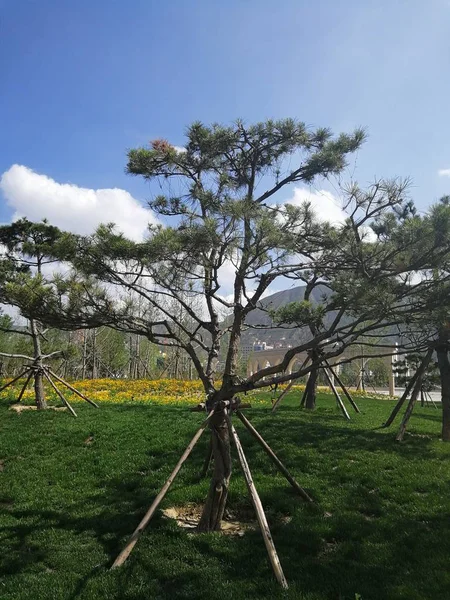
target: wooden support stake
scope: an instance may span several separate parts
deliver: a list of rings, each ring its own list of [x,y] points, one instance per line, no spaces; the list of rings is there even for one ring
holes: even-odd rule
[[[415,402],[416,402],[421,388],[423,376],[430,361],[433,353],[433,349],[430,349],[425,356],[417,372],[418,376],[407,407],[400,426],[399,431],[396,437],[396,441],[402,441],[405,433],[407,424],[411,415],[413,411]]]
[[[324,361],[329,370],[335,378],[338,384],[347,398],[351,405],[357,413],[360,413],[360,411],[347,389],[338,375],[336,371],[334,371],[332,367],[326,359],[325,361]]]
[[[285,396],[290,390],[294,384],[294,380],[291,380],[285,389],[275,401],[272,406],[272,412],[276,412],[275,411],[278,405]]]
[[[396,404],[389,417],[386,422],[382,425],[383,429],[389,427],[392,423],[406,400],[418,377],[418,369],[408,383],[403,394]]]
[[[309,377],[306,383],[300,403],[300,408],[303,408],[305,404],[306,398],[308,392],[310,380],[310,377]]]
[[[63,403],[73,415],[75,417],[77,417],[77,414],[63,395],[57,388],[53,381],[51,379],[46,370],[47,369],[43,369],[43,373],[46,378],[49,382],[52,387]]]
[[[406,400],[413,387],[416,383],[417,379],[422,377],[422,374],[425,370],[431,359],[433,353],[433,349],[429,349],[422,362],[408,383],[402,396],[398,401],[389,417],[382,427],[385,428],[390,426]],[[425,366],[422,372],[422,368],[425,363],[427,361]]]
[[[278,405],[281,401],[287,394],[295,383],[295,379],[292,379],[289,383],[287,387],[283,391],[277,399],[273,404],[272,408],[272,412],[276,412],[275,411]],[[299,370],[301,371],[308,363],[310,359],[309,355],[304,361],[301,366]]]
[[[438,408],[430,393],[429,392],[425,392],[426,396],[428,396],[429,400],[433,405],[435,409],[439,409]]]
[[[27,387],[32,376],[33,376],[33,372],[30,368],[30,371],[24,385],[23,386],[17,399],[17,402],[20,402]]]
[[[56,379],[74,393],[96,408],[100,408],[98,407],[100,406],[93,401],[88,398],[83,394],[77,390],[67,382],[53,372],[52,370],[48,369],[49,373]]]
[[[327,370],[327,368],[323,367],[322,367],[331,388],[336,398],[338,405],[342,412],[344,416],[347,420],[350,420],[350,417],[347,411],[331,378]]]
[[[213,451],[212,438],[210,437],[207,454],[201,471],[199,475],[199,479],[203,479],[207,474],[211,462]]]
[[[153,516],[156,510],[166,494],[183,464],[190,454],[195,445],[201,436],[208,423],[210,417],[214,414],[214,410],[212,410],[186,448],[171,474],[163,486],[147,512],[129,539],[127,543],[112,565],[111,569],[119,567],[126,561],[144,530]]]
[[[267,521],[262,504],[255,486],[252,477],[243,449],[236,431],[229,418],[228,419],[230,428],[238,454],[239,459],[244,475],[249,493],[255,509],[258,521],[273,570],[278,581],[283,588],[287,589],[288,585],[281,566],[272,537]]]
[[[252,435],[258,442],[279,470],[285,477],[292,486],[303,499],[309,502],[313,502],[312,498],[307,493],[298,483],[279,459],[267,443],[246,417],[240,412],[240,411],[236,411],[237,416]]]
[[[8,387],[12,385],[18,380],[21,378],[28,372],[29,368],[26,369],[26,370],[9,382],[4,385],[0,388],[0,392],[1,392]]]

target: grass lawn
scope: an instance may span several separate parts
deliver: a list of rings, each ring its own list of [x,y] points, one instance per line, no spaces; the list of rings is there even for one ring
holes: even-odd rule
[[[291,394],[274,416],[270,412],[269,395],[258,395],[266,400],[245,413],[292,472],[318,503],[311,507],[298,498],[240,422],[236,422],[290,588],[282,593],[274,579],[259,530],[252,531],[241,537],[188,533],[158,512],[123,567],[111,572],[108,568],[160,489],[202,419],[202,414],[190,413],[185,406],[157,405],[149,403],[103,404],[99,410],[77,402],[78,419],[56,411],[12,413],[6,400],[0,402],[0,600],[106,599],[111,600],[293,598],[315,600],[450,599],[450,446],[439,441],[440,410],[417,406],[403,444],[394,442],[396,426],[387,431],[378,429],[393,407],[393,401],[358,399],[362,413],[347,423],[336,410],[332,397],[320,395],[316,412],[299,411],[297,398]],[[209,480],[197,481],[209,440],[203,436],[164,500],[162,508],[204,500]],[[251,506],[236,457],[228,507],[233,512],[248,512]]]

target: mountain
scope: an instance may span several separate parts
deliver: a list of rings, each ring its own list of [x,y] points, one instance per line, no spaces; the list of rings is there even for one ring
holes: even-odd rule
[[[300,328],[294,325],[281,327],[275,327],[270,317],[269,312],[289,303],[303,300],[306,286],[298,286],[283,291],[277,292],[261,300],[259,304],[262,307],[250,312],[245,323],[251,327],[243,332],[241,339],[241,350],[245,356],[253,350],[253,344],[260,342],[269,346],[280,347],[288,347],[297,345],[308,340],[311,335],[307,327]],[[401,328],[392,326],[384,330],[385,339],[380,329],[378,343],[384,340],[386,344],[402,343]],[[321,303],[332,294],[327,286],[319,285],[313,291],[310,298],[313,305]],[[337,313],[332,310],[325,318],[325,324],[331,324],[335,318]],[[352,318],[344,315],[340,321],[341,325],[351,323]],[[257,329],[258,325],[263,329]]]
[[[303,300],[305,292],[306,286],[298,286],[275,293],[261,300],[259,304],[262,308],[257,308],[248,315],[246,322],[252,328],[244,330],[241,340],[241,347],[244,353],[248,352],[254,343],[261,342],[271,346],[277,346],[281,345],[285,347],[295,345],[304,340],[309,335],[309,331],[305,328],[301,329],[295,326],[276,327],[268,329],[254,329],[254,327],[269,327],[273,326],[273,322],[269,314],[269,312],[289,303]],[[324,286],[318,285],[313,291],[310,299],[313,304],[321,302],[324,297],[328,297],[330,293],[329,289]]]

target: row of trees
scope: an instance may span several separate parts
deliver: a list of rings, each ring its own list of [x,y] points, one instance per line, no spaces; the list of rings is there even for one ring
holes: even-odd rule
[[[197,377],[191,359],[178,349],[154,344],[141,336],[116,330],[111,327],[102,327],[78,330],[64,330],[48,327],[39,332],[41,351],[47,356],[55,353],[56,369],[67,380],[106,378],[120,379],[127,378],[133,379],[158,378],[192,379]],[[33,355],[34,350],[30,323],[22,319],[14,320],[10,315],[0,315],[0,378],[15,377],[22,369],[24,355]],[[342,364],[340,378],[346,385],[359,387],[368,386],[386,387],[389,376],[388,367],[384,359],[367,357],[360,360]],[[404,386],[406,379],[406,373],[415,368],[420,357],[416,355],[402,362],[396,370],[398,386]],[[247,371],[247,361],[241,353],[238,370],[239,375],[244,376]],[[322,372],[318,377],[318,384],[327,385],[327,378]],[[223,363],[218,362],[219,374]],[[306,381],[307,377],[301,377],[300,382]],[[35,224],[29,223],[29,227],[33,228]],[[361,382],[362,372],[365,378]],[[437,384],[436,377],[432,383]]]
[[[65,379],[128,378],[134,379],[167,377],[179,379],[192,378],[194,374],[190,360],[171,348],[159,347],[138,335],[130,334],[107,327],[71,331],[61,330],[49,327],[40,331],[41,349],[44,354],[50,354],[58,350],[62,353],[56,357],[57,369]],[[33,355],[34,351],[29,323],[23,320],[14,320],[8,315],[2,315],[0,319],[0,377],[15,377],[20,371],[24,359],[13,356]]]
[[[187,143],[182,151],[164,140],[155,140],[150,146],[129,151],[127,172],[157,183],[164,192],[149,203],[165,224],[149,225],[147,239],[137,243],[124,237],[113,225],[103,225],[91,236],[79,236],[60,231],[48,224],[40,224],[41,234],[29,247],[13,235],[15,226],[4,228],[2,242],[7,249],[0,269],[4,281],[0,300],[16,306],[38,328],[46,324],[66,330],[106,327],[145,338],[154,345],[162,343],[188,357],[204,387],[208,411],[214,410],[211,426],[215,470],[200,526],[207,531],[219,528],[226,502],[231,468],[227,405],[238,394],[275,385],[309,374],[314,379],[322,362],[339,355],[350,345],[376,345],[381,356],[391,351],[394,338],[403,352],[424,352],[431,346],[436,349],[442,380],[444,416],[443,437],[450,441],[450,384],[448,298],[450,243],[450,205],[446,198],[423,215],[418,215],[408,195],[408,181],[378,181],[365,190],[353,183],[341,189],[347,220],[336,226],[319,220],[309,205],[295,206],[279,202],[280,194],[296,183],[310,184],[343,172],[349,156],[361,147],[365,136],[361,130],[335,136],[327,129],[311,129],[296,120],[287,119],[246,126],[240,121],[229,127],[195,123],[187,130]],[[273,284],[292,281],[306,285],[305,301],[283,307],[272,316],[279,326],[303,328],[302,342],[286,351],[283,361],[245,377],[239,371],[239,343],[249,317]],[[307,351],[310,359],[290,374],[286,371],[295,355]],[[318,285],[328,289],[320,303],[310,301]],[[231,296],[223,283],[224,270],[233,273]],[[49,275],[47,265],[58,262],[58,273]],[[221,373],[216,370],[220,353],[224,358]],[[25,221],[17,223],[18,230],[31,226]]]

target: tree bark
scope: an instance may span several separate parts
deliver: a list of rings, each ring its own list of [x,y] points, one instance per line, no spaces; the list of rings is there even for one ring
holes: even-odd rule
[[[311,371],[307,384],[307,387],[305,401],[304,405],[306,409],[314,410],[316,406],[316,393],[318,373],[318,369],[316,368]]]
[[[38,369],[35,373],[34,378],[34,386],[36,405],[39,410],[43,410],[47,408],[47,405],[45,397],[45,393],[43,385],[43,376],[42,371]]]
[[[399,431],[396,437],[396,441],[402,441],[409,420],[414,408],[415,402],[417,401],[420,390],[422,386],[422,380],[432,356],[433,350],[434,349],[430,348],[424,358],[417,371],[417,377],[408,405],[401,423]]]
[[[97,329],[94,328],[92,331],[92,364],[91,379],[96,379],[98,375],[97,364]]]
[[[207,532],[220,530],[223,516],[226,505],[231,474],[231,460],[229,428],[225,411],[222,410],[214,414],[210,422],[214,469],[209,491],[200,521],[198,527],[199,531]]]
[[[47,409],[47,405],[45,397],[45,393],[43,383],[42,356],[38,328],[36,322],[31,318],[30,323],[31,334],[33,343],[35,360],[34,363],[35,368],[34,375],[34,383],[35,399],[38,410],[42,410]]]
[[[83,346],[82,363],[82,367],[81,378],[83,381],[86,377],[86,373],[87,353],[87,332],[88,331],[84,330],[83,335]]]
[[[442,342],[436,349],[437,355],[437,360],[440,374],[441,386],[442,415],[442,440],[450,443],[450,371],[449,350],[448,333],[447,336],[440,335]]]
[[[391,414],[387,420],[382,427],[385,428],[390,426],[406,400],[407,400],[409,394],[412,390],[419,375],[419,370],[416,371],[405,387],[405,391],[401,397],[397,402]]]

